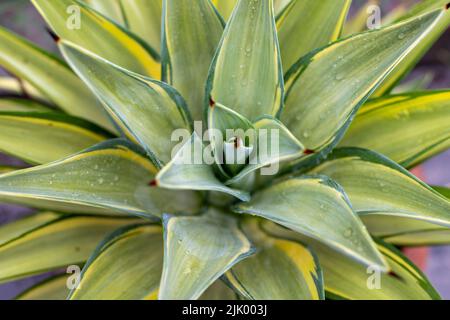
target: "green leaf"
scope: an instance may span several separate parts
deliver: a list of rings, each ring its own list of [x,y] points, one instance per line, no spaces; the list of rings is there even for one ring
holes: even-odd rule
[[[4,173],[6,173],[16,170],[20,169],[20,168],[12,166],[0,165],[0,175]]]
[[[248,192],[230,188],[224,185],[215,175],[213,167],[214,158],[209,165],[203,157],[209,152],[204,148],[203,144],[198,135],[194,132],[190,139],[183,144],[170,163],[165,166],[158,174],[154,182],[158,187],[176,190],[193,190],[216,191],[229,194],[243,201],[247,201],[249,198]]]
[[[59,113],[27,112],[0,112],[0,130],[1,134],[0,143],[0,150],[4,152],[33,164],[39,164],[51,162],[68,156],[99,143],[111,136],[97,127],[83,120]]]
[[[227,184],[233,184],[237,183],[258,169],[268,166],[272,166],[265,175],[272,175],[278,173],[281,162],[283,162],[295,159],[300,158],[304,155],[305,150],[303,146],[279,120],[266,116],[258,120],[254,125],[258,133],[258,141],[257,148],[259,149],[250,156],[249,163],[238,175],[228,181]]]
[[[445,11],[443,17],[433,25],[431,29],[428,33],[409,54],[402,62],[395,67],[374,94],[374,97],[378,97],[384,95],[392,90],[405,75],[408,74],[429,50],[432,46],[448,28],[450,24],[450,13],[447,7],[448,3],[448,0],[424,0],[408,11],[406,15],[399,19],[399,21],[404,21],[408,19],[417,17],[425,13],[438,9]]]
[[[47,102],[48,99],[40,92],[28,82],[22,79],[15,78],[9,77],[4,77],[0,76],[0,93],[5,94],[3,93],[9,94],[28,97],[33,99]]]
[[[237,264],[226,273],[226,279],[241,295],[248,299],[257,300],[315,300],[324,299],[322,272],[316,258],[310,250],[298,242],[270,236],[261,230],[257,219],[247,220],[242,223],[244,231],[256,247],[256,253],[243,261]]]
[[[157,53],[160,54],[161,40],[161,26],[162,4],[162,0],[87,0],[86,2],[94,9],[124,27],[143,40]]]
[[[200,297],[198,300],[228,300],[226,301],[233,300],[238,300],[238,298],[235,292],[228,287],[224,282],[220,280],[216,280]]]
[[[192,191],[176,192],[149,187],[148,182],[152,180],[156,173],[156,169],[152,162],[143,155],[143,151],[136,146],[124,140],[117,139],[105,142],[68,158],[56,162],[6,174],[0,176],[0,200],[12,203],[67,212],[100,213],[125,213],[141,216],[148,219],[158,217],[163,213],[177,213],[181,211],[188,213],[196,213],[202,204],[202,200],[198,194]]]
[[[135,225],[122,228],[106,238],[97,248],[83,269],[79,288],[72,290],[69,299],[76,300],[129,300],[156,299],[163,265],[163,242],[162,227],[155,225]]]
[[[367,215],[385,215],[416,219],[443,226],[450,227],[450,201],[442,196],[422,182],[400,166],[388,159],[374,152],[362,149],[352,148],[337,149],[329,156],[327,161],[316,167],[312,172],[327,175],[339,183],[347,193],[356,212]]]
[[[450,188],[446,187],[438,186],[433,186],[434,191],[435,190],[442,195],[447,198],[450,199]]]
[[[374,299],[378,300],[382,299],[397,300],[423,300],[428,299],[439,300],[440,296],[423,273],[415,266],[398,250],[394,247],[380,242],[378,246],[379,251],[383,253],[390,266],[392,271],[388,274],[380,274],[381,278],[379,290],[368,290],[368,286],[367,282],[372,280],[367,275],[374,274],[374,270],[365,270],[362,268],[357,269],[343,264],[338,260],[337,261],[331,256],[329,257],[331,261],[324,262],[322,265],[324,272],[325,283],[329,282],[325,290],[335,296],[346,299]],[[327,268],[323,264],[328,264]]]
[[[274,0],[275,17],[276,16],[277,16],[293,1],[291,0]]]
[[[276,116],[281,109],[283,97],[283,77],[273,12],[272,0],[252,1],[250,6],[248,0],[240,0],[225,29],[220,45],[212,64],[207,86],[207,90],[211,99],[232,109],[252,121],[265,114]]]
[[[362,215],[361,218],[371,234],[380,238],[389,243],[400,246],[428,246],[450,244],[450,229],[447,227],[443,227],[423,221],[387,215],[374,215]]]
[[[309,238],[307,238],[271,223],[266,222],[263,227],[268,232],[277,236],[293,239],[308,244],[317,255],[323,272],[326,293],[328,298],[348,299],[357,300],[409,300],[440,299],[439,295],[428,280],[424,274],[396,249],[380,241],[377,241],[377,248],[383,255],[389,265],[391,272],[387,273],[383,273],[373,265],[368,267],[358,264],[317,241]],[[380,280],[378,284],[376,280],[379,275]]]
[[[301,59],[286,75],[286,85],[287,89],[285,110],[282,115],[282,121],[292,132],[296,137],[300,139],[307,149],[318,151],[334,146],[340,139],[351,122],[355,113],[382,81],[391,71],[432,30],[433,26],[445,18],[445,11],[441,9],[389,27],[364,33],[336,42],[325,48],[310,54]]]
[[[17,300],[65,300],[68,295],[70,291],[67,287],[67,280],[70,275],[65,274],[52,277],[41,282],[28,289],[15,298]]]
[[[172,88],[161,82],[129,72],[96,56],[73,44],[62,41],[59,46],[63,54],[72,66],[76,72],[103,103],[111,115],[125,132],[141,144],[150,156],[156,157],[159,166],[169,161],[171,157],[171,151],[175,144],[171,139],[173,131],[177,129],[190,129],[189,115],[184,102],[180,95]]]
[[[248,119],[236,112],[220,104],[212,101],[207,113],[208,117],[208,127],[209,139],[216,164],[219,171],[225,178],[231,178],[237,173],[245,167],[246,159],[245,155],[246,151],[251,152],[251,150],[256,144],[256,137],[254,128],[252,124]],[[229,153],[228,152],[227,146],[231,146]]]
[[[147,43],[159,54],[161,50],[161,32],[162,0],[119,0],[126,20],[126,25],[128,29],[137,35]]]
[[[213,58],[223,32],[223,22],[215,10],[210,0],[168,0],[164,2],[163,30],[163,80],[176,88],[186,100],[193,115],[193,119],[198,121],[202,120],[204,103],[205,86],[211,61]]]
[[[281,13],[277,17],[278,36],[280,45],[281,56],[284,72],[288,71],[300,58],[315,49],[322,47],[339,38],[344,23],[352,0],[324,0],[320,1],[314,0],[302,0],[300,1],[291,1]]]
[[[7,224],[3,224],[0,228],[0,246],[1,246],[13,240],[18,238],[29,231],[39,227],[47,224],[53,221],[60,219],[63,215],[56,213],[47,211],[43,211],[23,218]]]
[[[373,242],[361,221],[353,211],[349,201],[343,191],[336,183],[324,176],[307,176],[300,178],[294,178],[275,184],[255,193],[249,202],[236,205],[235,210],[240,213],[246,213],[259,216],[276,222],[286,227],[320,241],[334,249],[364,264],[369,265],[373,264],[379,266],[382,270],[386,269],[386,265],[381,255],[376,249]]]
[[[250,243],[238,227],[237,220],[212,208],[205,215],[194,217],[166,217],[164,224],[164,264],[159,295],[159,299],[197,299],[210,285],[235,264],[250,255],[252,251]]]
[[[447,150],[450,146],[450,91],[440,91],[387,96],[372,100],[365,104],[358,114],[340,145],[365,148],[376,151],[405,166],[410,168],[440,152]]]
[[[245,117],[237,112],[219,103],[216,103],[212,101],[210,106],[208,109],[208,129],[216,130],[220,131],[220,132],[225,139],[227,138],[227,130],[236,130],[240,129],[244,131],[244,132],[250,129],[254,129],[254,128],[250,120]],[[210,138],[214,137],[211,134]]]
[[[25,79],[42,94],[44,95],[66,112],[73,115],[81,117],[109,129],[113,128],[105,112],[95,98],[84,85],[63,62],[24,39],[0,27],[0,65],[10,72],[21,78]]]
[[[238,1],[239,0],[212,0],[215,6],[225,20],[227,21],[230,17]]]
[[[11,95],[0,95],[0,112],[50,112],[54,110],[42,102],[19,96]]]
[[[412,247],[417,246],[421,247],[425,246],[429,246],[446,245],[450,244],[450,230],[447,228],[435,228],[429,229],[415,230],[407,233],[387,236],[382,239],[388,242],[400,246],[407,246]]]
[[[88,5],[110,19],[123,26],[126,24],[126,19],[124,15],[123,9],[121,6],[120,0],[84,0]],[[132,0],[127,0],[130,1]]]
[[[42,218],[39,213],[24,219],[0,227],[0,282],[4,282],[71,265],[84,263],[97,244],[103,237],[117,228],[133,222],[134,220],[121,218],[86,216],[66,216],[50,213],[43,213]]]
[[[135,36],[129,33],[123,28],[112,21],[104,17],[80,1],[74,0],[62,0],[58,1],[38,0],[32,0],[32,2],[43,17],[50,26],[58,35],[61,38],[74,43],[95,54],[100,56],[109,61],[131,71],[159,79],[161,73],[159,59],[156,52]]]
[[[403,217],[399,217],[386,215],[361,215],[361,218],[371,234],[383,239],[385,241],[400,246],[427,246],[449,244],[450,242],[450,229],[447,227],[443,227],[423,221],[414,219],[407,219]],[[450,189],[442,187],[432,187],[441,194],[450,199]]]

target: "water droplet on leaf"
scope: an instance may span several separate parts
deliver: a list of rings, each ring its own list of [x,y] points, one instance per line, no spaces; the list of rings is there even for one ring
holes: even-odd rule
[[[349,238],[353,235],[353,229],[351,228],[347,228],[344,232],[344,237]]]

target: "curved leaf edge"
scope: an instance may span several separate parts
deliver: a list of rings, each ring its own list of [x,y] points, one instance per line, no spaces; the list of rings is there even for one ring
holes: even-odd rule
[[[85,274],[88,269],[107,249],[113,245],[118,241],[124,238],[129,233],[139,228],[153,226],[160,229],[162,235],[162,229],[160,225],[143,221],[142,223],[137,223],[122,227],[112,232],[103,239],[97,246],[94,250],[89,258],[86,262],[81,272],[80,277],[80,281],[82,281]],[[76,292],[77,289],[72,289],[68,295],[67,300],[72,300],[72,298]]]
[[[246,218],[249,219],[258,219],[259,230],[264,233],[271,238],[292,242],[300,245],[308,250],[312,256],[315,264],[316,270],[318,277],[312,277],[316,286],[319,290],[318,289],[319,300],[325,300],[325,295],[323,273],[318,256],[310,246],[302,242],[297,239],[291,238],[287,236],[283,237],[271,233],[263,227],[263,218]],[[242,296],[246,299],[252,300],[256,300],[251,294],[246,291],[242,291],[235,287],[232,283],[228,278],[225,273],[221,278],[228,287],[234,291],[237,296]],[[240,283],[238,279],[234,274],[232,268],[227,272],[233,273],[234,280],[238,282],[243,290],[246,288]],[[245,219],[239,219],[239,227],[244,233],[242,225]],[[254,254],[257,254],[258,250],[257,246],[251,244],[254,246],[255,250]]]

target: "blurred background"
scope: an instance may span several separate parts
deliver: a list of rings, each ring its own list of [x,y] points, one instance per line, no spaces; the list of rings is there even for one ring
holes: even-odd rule
[[[57,51],[52,40],[45,31],[45,24],[28,0],[0,0],[0,25],[8,28],[33,41],[48,50]],[[450,88],[450,28],[426,55],[415,69],[404,81],[419,80],[426,88],[433,89]],[[450,245],[430,248],[417,248],[407,251],[407,255],[417,263],[426,274],[444,299],[450,299]],[[414,173],[428,183],[433,185],[450,186],[450,150],[430,160],[414,170]],[[421,1],[415,0],[381,0],[372,2],[379,2],[382,14],[382,24],[407,11],[410,6]],[[0,299],[13,299],[17,294],[48,276],[48,275],[30,278],[6,284],[0,285]],[[10,221],[31,213],[30,210],[15,206],[0,204],[0,224]],[[350,17],[356,14],[368,2],[365,0],[353,0]],[[16,160],[8,157],[0,153],[0,164],[21,164]],[[0,76],[6,74],[0,69]]]

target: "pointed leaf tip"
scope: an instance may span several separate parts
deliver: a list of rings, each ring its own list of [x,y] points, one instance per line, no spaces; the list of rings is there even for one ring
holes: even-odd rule
[[[310,238],[318,241],[366,266],[372,265],[376,266],[382,271],[389,271],[389,267],[361,221],[352,208],[345,194],[339,185],[328,177],[316,175],[290,179],[280,182],[256,192],[248,203],[239,203],[235,209],[237,213],[245,213],[265,218]]]
[[[280,111],[284,94],[284,82],[275,23],[272,0],[258,1],[244,1],[237,1],[235,9],[223,33],[222,39],[212,62],[207,83],[207,92],[213,96],[217,101],[239,113],[250,120],[255,121],[261,116],[267,114],[275,117]]]
[[[208,77],[209,69],[222,35],[224,27],[221,19],[210,0],[165,0],[164,4],[163,17],[163,30],[162,45],[164,49],[162,54],[163,74],[163,80],[178,90],[185,99],[195,121],[202,120],[205,101],[208,97],[205,91],[205,81]],[[192,37],[195,33],[195,42]]]
[[[302,142],[306,148],[325,152],[330,149],[341,139],[359,108],[383,82],[393,69],[397,67],[411,51],[420,49],[419,43],[431,32],[435,24],[444,22],[442,8],[375,31],[367,32],[341,40],[308,55],[299,60],[290,70],[286,76],[286,91],[285,108],[281,116],[281,120]],[[327,91],[326,98],[322,96],[323,91]],[[350,71],[352,76],[346,76]],[[401,42],[395,39],[403,39]],[[328,80],[324,80],[325,74]]]
[[[450,227],[450,202],[399,165],[383,156],[372,151],[354,148],[334,149],[332,154],[328,156],[328,160],[314,169],[311,173],[317,173],[329,176],[342,186],[346,192],[352,204],[353,209],[360,214],[370,216],[383,216],[401,219],[413,219],[445,227]],[[405,227],[404,222],[398,226]]]
[[[196,299],[215,281],[223,274],[237,263],[252,254],[253,250],[250,242],[245,235],[239,228],[237,220],[230,216],[225,212],[209,209],[205,215],[190,217],[164,217],[165,248],[164,253],[164,264],[159,295],[159,299]]]
[[[53,40],[57,43],[59,43],[61,39],[57,34],[53,32],[50,28],[46,27],[45,28],[47,32]]]
[[[210,97],[209,100],[209,105],[211,108],[215,106],[216,102],[214,101],[212,97]]]

